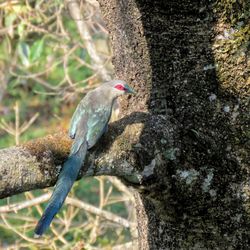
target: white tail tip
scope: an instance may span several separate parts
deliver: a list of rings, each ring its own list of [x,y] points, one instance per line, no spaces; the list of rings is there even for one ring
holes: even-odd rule
[[[34,236],[35,240],[36,239],[41,237],[41,235],[35,233]]]

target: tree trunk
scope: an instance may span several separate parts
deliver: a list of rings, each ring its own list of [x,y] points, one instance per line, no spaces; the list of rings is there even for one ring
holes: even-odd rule
[[[141,111],[149,114],[149,118],[139,132],[140,137],[133,150],[138,168],[150,165],[154,175],[143,180],[143,185],[135,191],[140,249],[250,249],[250,217],[249,150],[249,124],[247,116],[247,110],[250,80],[249,75],[249,1],[208,1],[160,0],[156,1],[138,0],[98,0],[110,34],[114,57],[113,62],[117,77],[125,80],[136,88],[138,94],[134,97],[123,98],[121,102],[122,116],[134,111]]]

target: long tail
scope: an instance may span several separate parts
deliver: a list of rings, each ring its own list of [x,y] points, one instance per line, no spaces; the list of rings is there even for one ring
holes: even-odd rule
[[[46,208],[44,212],[35,229],[35,237],[40,237],[45,231],[49,226],[54,217],[59,210],[62,206],[64,201],[72,186],[77,177],[82,165],[84,161],[87,150],[87,144],[85,143],[80,146],[78,151],[74,154],[70,155],[68,159],[64,164],[57,181],[55,188]]]

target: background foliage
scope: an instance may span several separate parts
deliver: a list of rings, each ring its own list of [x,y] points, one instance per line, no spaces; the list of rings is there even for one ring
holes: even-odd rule
[[[110,51],[107,33],[99,13],[98,3],[93,0],[88,0],[79,2],[55,0],[34,0],[26,1],[11,0],[0,3],[0,122],[0,148],[17,145],[31,139],[55,132],[59,129],[67,129],[70,118],[78,102],[88,90],[95,87],[101,82],[105,80],[105,74],[109,75],[113,72],[110,63]],[[60,248],[67,249],[102,249],[131,241],[135,235],[133,226],[134,214],[132,203],[132,197],[128,189],[116,179],[101,177],[81,180],[75,184],[70,197],[83,203],[95,205],[99,209],[100,215],[91,210],[87,212],[72,204],[65,206],[55,220],[48,234],[41,240],[33,239],[33,229],[45,206],[44,202],[38,201],[35,205],[31,205],[35,198],[43,197],[45,191],[38,190],[15,196],[8,199],[0,200],[0,248],[9,249],[56,249]],[[75,20],[70,14],[70,7],[72,3],[77,4],[82,15],[82,20]],[[20,205],[27,204],[26,208],[15,207],[16,212],[12,212],[11,203]],[[106,211],[111,212],[115,219],[109,220],[105,216]],[[85,36],[79,29],[79,24],[84,26]],[[121,217],[125,219],[120,223],[113,222]],[[86,34],[91,38],[86,40]],[[130,226],[125,226],[127,220]],[[95,49],[90,52],[91,47]]]

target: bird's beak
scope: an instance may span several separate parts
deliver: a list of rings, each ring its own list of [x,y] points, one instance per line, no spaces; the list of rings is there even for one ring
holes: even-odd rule
[[[135,94],[136,94],[136,93],[131,87],[127,85],[126,88],[126,93]]]

